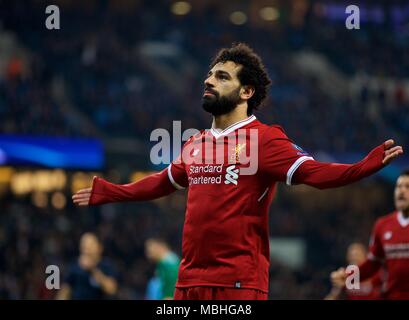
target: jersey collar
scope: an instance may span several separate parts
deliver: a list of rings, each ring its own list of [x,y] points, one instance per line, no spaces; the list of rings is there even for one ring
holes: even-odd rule
[[[397,215],[397,217],[399,224],[403,227],[405,227],[409,225],[409,217],[407,218],[404,217],[402,212],[400,210]]]
[[[223,130],[219,130],[215,128],[212,125],[212,128],[210,130],[211,133],[216,139],[220,137],[228,134],[250,123],[255,120],[256,120],[256,116],[252,115],[247,118],[237,122],[229,126]]]

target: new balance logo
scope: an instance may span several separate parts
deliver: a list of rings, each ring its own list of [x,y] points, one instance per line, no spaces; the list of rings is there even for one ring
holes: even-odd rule
[[[239,176],[239,169],[234,165],[230,165],[232,166],[227,167],[226,172],[224,184],[229,184],[231,183],[235,185],[237,185],[237,180]]]

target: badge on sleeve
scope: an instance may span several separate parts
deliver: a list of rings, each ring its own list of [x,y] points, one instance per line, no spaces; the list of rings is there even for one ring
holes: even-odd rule
[[[298,155],[307,156],[309,155],[308,152],[304,151],[302,148],[295,144],[292,144],[292,145],[294,148],[295,149],[298,151],[297,154]]]

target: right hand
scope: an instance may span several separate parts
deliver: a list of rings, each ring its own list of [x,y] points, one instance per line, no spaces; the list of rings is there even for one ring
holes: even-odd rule
[[[339,268],[339,269],[333,272],[332,272],[330,276],[333,287],[339,288],[343,288],[345,286],[347,275],[345,269],[346,268]]]
[[[92,188],[86,188],[80,190],[72,196],[73,203],[79,206],[88,206],[90,200]]]

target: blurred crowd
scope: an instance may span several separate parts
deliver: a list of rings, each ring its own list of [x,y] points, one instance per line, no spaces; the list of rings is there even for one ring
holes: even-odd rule
[[[391,136],[407,147],[409,139],[409,92],[403,81],[409,76],[408,44],[387,30],[368,28],[353,32],[346,30],[343,24],[327,23],[309,13],[304,24],[296,27],[283,22],[274,28],[262,28],[250,25],[238,26],[231,24],[212,6],[200,12],[182,16],[171,15],[167,1],[140,1],[132,10],[116,13],[109,9],[108,1],[102,1],[93,7],[71,5],[61,9],[61,29],[50,31],[44,27],[44,6],[37,1],[0,1],[1,35],[10,34],[15,38],[20,49],[11,54],[0,76],[0,133],[53,135],[80,137],[130,137],[148,144],[150,132],[157,128],[171,128],[173,120],[182,120],[183,128],[209,128],[211,119],[201,108],[203,81],[211,58],[219,48],[238,41],[247,42],[261,55],[269,71],[273,84],[265,107],[257,114],[264,122],[281,124],[293,140],[308,150],[323,150],[331,152],[367,151]],[[79,237],[86,231],[96,231],[104,244],[106,256],[113,262],[120,276],[118,298],[129,299],[144,299],[146,284],[154,269],[144,255],[143,243],[146,238],[155,234],[165,235],[176,252],[180,251],[185,195],[179,194],[150,203],[109,205],[99,208],[79,209],[69,205],[62,210],[35,208],[29,198],[16,198],[10,193],[5,193],[0,202],[0,298],[19,299],[25,298],[42,299],[53,298],[55,293],[44,288],[45,265],[53,264],[65,267],[77,257]],[[376,180],[337,190],[320,192],[304,187],[289,188],[281,187],[271,209],[270,229],[272,236],[302,237],[307,243],[307,257],[305,267],[295,271],[273,259],[271,267],[270,298],[293,299],[322,299],[327,292],[329,272],[344,262],[344,253],[348,243],[359,240],[367,244],[371,227],[376,217],[392,210],[392,187]],[[299,72],[291,56],[303,50],[311,50],[322,53],[348,80],[351,91],[340,98],[322,88],[317,78]],[[181,92],[158,75],[140,50],[146,43],[164,43],[180,50],[196,68],[193,73],[180,72],[170,61],[170,82],[187,84]],[[85,118],[92,127],[82,125]]]
[[[53,82],[62,77],[69,101],[98,127],[100,135],[132,136],[147,142],[150,131],[158,127],[170,128],[172,120],[181,120],[185,128],[208,128],[210,119],[200,107],[204,77],[211,59],[219,48],[238,41],[248,42],[261,55],[274,82],[266,106],[258,115],[265,121],[282,125],[293,139],[310,150],[344,151],[366,150],[388,135],[407,143],[407,135],[401,134],[409,129],[409,93],[404,81],[409,75],[409,60],[405,43],[397,33],[371,26],[352,32],[346,29],[343,24],[328,23],[313,15],[301,26],[296,27],[283,23],[279,26],[262,29],[251,25],[237,26],[228,22],[225,16],[217,13],[217,7],[211,7],[199,13],[193,11],[187,16],[172,15],[167,1],[139,1],[138,6],[126,13],[111,11],[109,5],[98,5],[88,10],[72,6],[61,9],[62,25],[60,30],[48,30],[38,22],[44,20],[44,9],[36,1],[10,3],[2,1],[2,12],[8,12],[2,19],[4,29],[13,32],[22,46],[28,50],[30,54],[11,58],[8,74],[0,80],[1,97],[0,110],[8,116],[1,118],[1,132],[30,133],[47,129],[50,134],[88,135],[95,134],[85,128],[76,126],[65,110],[52,99]],[[341,97],[335,96],[318,85],[318,79],[300,72],[291,57],[295,53],[303,50],[312,50],[323,54],[336,68],[345,73],[351,85],[350,93]],[[147,57],[141,53],[141,48],[148,43],[167,44],[182,51],[180,66],[193,60],[197,69],[192,75],[175,68],[167,75],[172,81],[186,84],[181,93],[160,78],[148,65]],[[22,59],[27,72],[15,72],[16,59]],[[51,124],[44,129],[44,120]],[[22,112],[23,105],[28,112]]]

